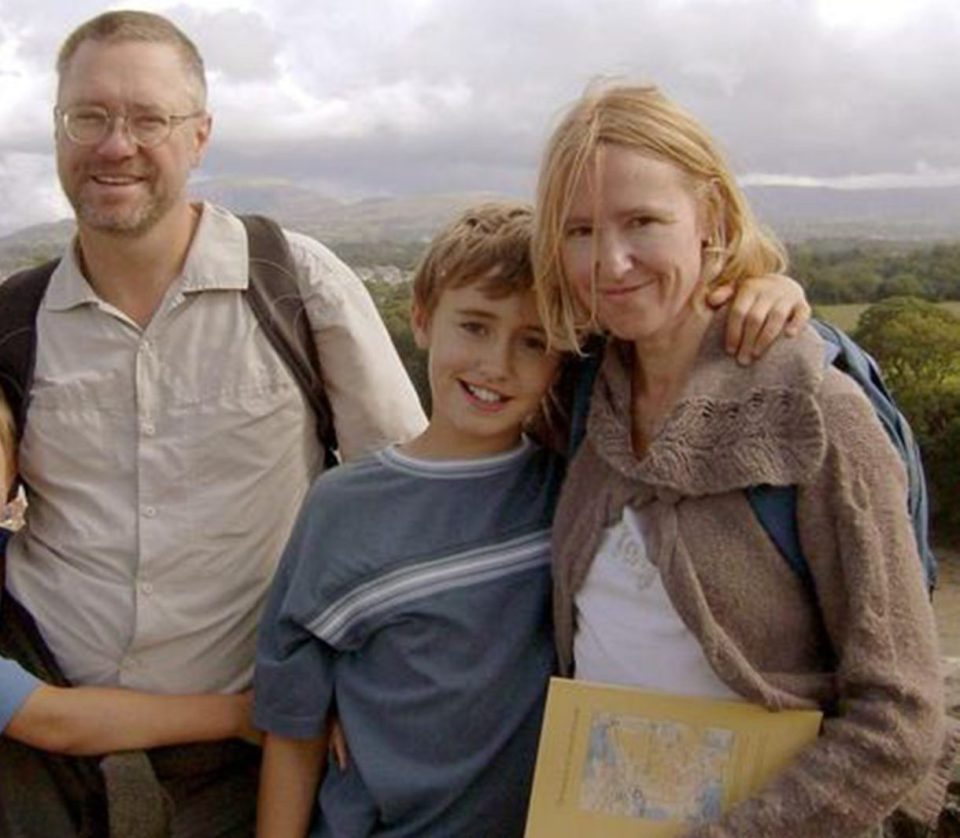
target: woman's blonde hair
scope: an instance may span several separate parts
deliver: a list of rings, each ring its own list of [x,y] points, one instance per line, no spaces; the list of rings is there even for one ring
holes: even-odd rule
[[[596,329],[593,312],[584,311],[565,275],[562,250],[567,219],[574,195],[588,166],[596,162],[598,149],[605,144],[618,145],[673,164],[685,175],[705,205],[708,220],[716,232],[716,241],[710,241],[708,250],[719,255],[721,263],[715,284],[734,282],[750,277],[786,270],[786,253],[777,239],[759,226],[723,155],[704,127],[654,86],[594,85],[569,109],[549,139],[540,170],[535,213],[532,254],[540,315],[551,340],[562,347],[577,346],[585,332]]]

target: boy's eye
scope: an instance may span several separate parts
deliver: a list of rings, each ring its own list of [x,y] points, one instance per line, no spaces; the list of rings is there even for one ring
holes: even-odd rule
[[[461,329],[471,335],[478,336],[482,336],[486,335],[488,330],[486,324],[476,321],[463,321],[461,324]]]
[[[546,340],[544,337],[537,335],[531,335],[523,337],[522,344],[525,349],[541,354],[545,353],[547,348]]]
[[[628,220],[628,224],[627,226],[633,229],[637,229],[642,228],[654,222],[655,219],[649,216],[637,215],[639,216],[633,216]]]

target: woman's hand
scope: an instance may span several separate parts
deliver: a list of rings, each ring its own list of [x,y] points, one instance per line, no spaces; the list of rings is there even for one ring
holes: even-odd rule
[[[726,333],[726,352],[735,356],[739,364],[747,365],[764,354],[777,338],[782,336],[793,337],[807,324],[812,313],[802,287],[795,280],[783,275],[771,274],[742,281],[735,287],[729,284],[717,287],[708,294],[707,301],[711,307],[720,307],[732,299]]]

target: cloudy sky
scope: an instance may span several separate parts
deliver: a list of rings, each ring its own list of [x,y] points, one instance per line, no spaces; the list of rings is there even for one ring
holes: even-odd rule
[[[594,77],[617,76],[656,82],[704,121],[718,135],[746,182],[828,183],[839,186],[959,184],[960,169],[960,4],[955,0],[311,0],[149,0],[136,6],[169,15],[195,39],[208,62],[215,139],[199,177],[240,176],[281,178],[315,186],[336,197],[481,190],[530,195],[539,150],[558,112]],[[89,0],[0,0],[0,233],[68,214],[57,187],[52,156],[53,59],[60,41],[73,26],[112,6]]]

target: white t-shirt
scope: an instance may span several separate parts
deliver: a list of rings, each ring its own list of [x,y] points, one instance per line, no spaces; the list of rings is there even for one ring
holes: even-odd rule
[[[634,686],[682,695],[724,699],[740,698],[721,681],[709,665],[696,638],[683,622],[668,597],[657,568],[649,559],[643,535],[642,519],[635,510],[626,508],[620,521],[608,529],[602,538],[595,560],[575,600],[577,627],[574,642],[575,678],[590,681]]]

